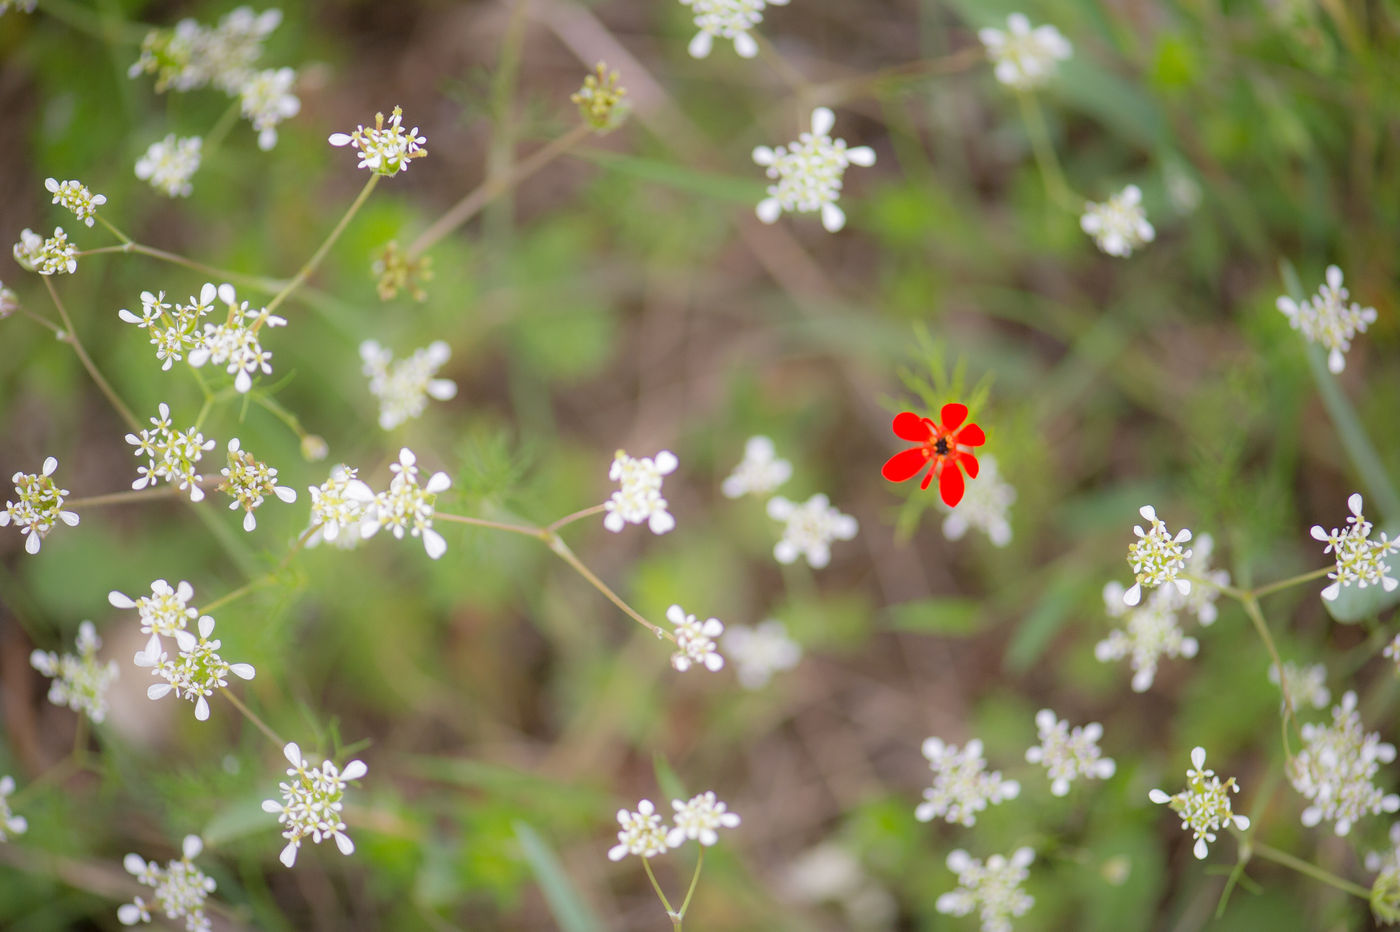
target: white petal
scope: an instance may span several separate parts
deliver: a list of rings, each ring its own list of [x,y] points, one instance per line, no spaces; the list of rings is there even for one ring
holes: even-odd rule
[[[835,120],[834,113],[828,107],[817,107],[812,114],[812,131],[815,136],[827,136],[834,125]]]
[[[147,692],[148,699],[157,701],[167,695],[173,689],[168,683],[160,683],[149,686]]]
[[[279,859],[287,868],[293,868],[297,856],[298,846],[297,842],[291,842],[283,848],[279,855]]]
[[[713,40],[712,36],[707,32],[701,31],[694,37],[688,45],[688,52],[693,58],[700,59],[706,58],[712,50]]]
[[[367,771],[367,766],[361,760],[351,760],[344,768],[341,772],[342,779],[347,781],[360,779],[366,775]]]
[[[767,146],[759,146],[754,148],[752,155],[753,161],[759,165],[764,166],[772,165],[776,160],[776,155],[773,149]]]
[[[289,742],[283,749],[284,756],[294,767],[301,768],[303,760],[299,746],[296,742]]]
[[[733,41],[736,53],[742,58],[747,59],[752,59],[757,55],[759,48],[756,42],[748,32],[738,32],[734,37]]]
[[[1338,348],[1334,348],[1329,352],[1328,359],[1328,370],[1333,374],[1339,374],[1345,370],[1345,357],[1342,351]]]
[[[1190,757],[1194,768],[1198,770],[1202,769],[1206,758],[1206,751],[1202,746],[1196,746],[1191,752]]]
[[[252,665],[245,663],[235,663],[230,666],[230,672],[244,680],[251,680],[255,675],[255,670]]]
[[[203,849],[203,842],[199,836],[191,834],[186,836],[182,842],[182,852],[186,860],[192,860],[198,857]]]
[[[343,133],[335,133],[328,136],[328,141],[332,146],[341,147],[348,144],[353,140],[350,135]]]
[[[822,204],[821,213],[822,226],[829,232],[834,233],[841,231],[846,222],[846,216],[840,207],[833,203]]]
[[[1197,840],[1193,848],[1193,853],[1197,859],[1204,860],[1208,855],[1208,848],[1205,839],[1203,838]]]
[[[769,197],[759,202],[755,212],[760,221],[767,224],[771,224],[777,221],[781,215],[782,209],[780,201],[776,198]]]
[[[341,832],[336,832],[334,836],[337,846],[341,853],[348,856],[354,852],[355,847],[349,836]]]
[[[445,540],[440,534],[431,529],[424,529],[422,534],[425,550],[432,560],[440,559],[445,554],[447,547]]]
[[[202,721],[207,721],[210,716],[210,709],[206,698],[202,696],[196,701],[195,715],[197,720]]]
[[[425,491],[434,494],[440,493],[448,489],[451,485],[451,478],[444,472],[436,472],[430,478],[425,487]]]
[[[263,811],[271,813],[279,813],[283,811],[283,805],[277,801],[268,799],[270,800],[265,800],[260,804]]]
[[[848,149],[847,156],[851,163],[859,166],[868,167],[874,165],[876,161],[876,154],[874,150],[867,146],[862,146]]]
[[[134,853],[128,853],[123,859],[123,868],[133,875],[139,874],[146,869],[146,862],[138,855]]]
[[[252,532],[256,527],[256,521],[253,512],[249,511],[245,513],[242,525],[245,532]],[[236,506],[236,502],[233,504]]]
[[[141,911],[135,904],[127,903],[120,906],[117,913],[119,921],[124,925],[130,926],[135,925],[141,921]]]
[[[274,493],[278,499],[285,503],[294,503],[297,499],[297,494],[295,490],[289,487],[278,486],[274,488]]]

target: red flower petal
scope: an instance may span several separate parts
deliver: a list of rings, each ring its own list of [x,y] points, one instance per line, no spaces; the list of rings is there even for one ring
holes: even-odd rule
[[[980,466],[976,457],[970,453],[962,452],[958,454],[958,463],[966,470],[968,477],[976,479],[978,475]]]
[[[904,412],[899,414],[893,419],[892,428],[894,433],[900,438],[915,442],[925,442],[931,437],[931,432],[925,420],[913,412]]]
[[[986,440],[983,430],[977,424],[967,424],[958,431],[955,438],[956,442],[968,446],[980,446],[984,444]]]
[[[956,432],[958,427],[966,420],[968,413],[968,407],[960,403],[951,403],[943,406],[941,410],[941,416],[944,430],[950,433]]]
[[[963,476],[955,464],[947,461],[944,465],[940,479],[940,493],[944,503],[951,507],[956,506],[964,495],[965,487]]]
[[[928,461],[924,447],[917,447],[902,451],[889,459],[882,468],[882,475],[890,481],[896,482],[906,481],[914,476],[927,465]]]

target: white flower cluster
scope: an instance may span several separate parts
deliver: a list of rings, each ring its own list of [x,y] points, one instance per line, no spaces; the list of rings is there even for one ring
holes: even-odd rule
[[[16,293],[11,289],[5,286],[0,281],[0,321],[14,313],[20,307]]]
[[[86,715],[95,723],[104,722],[107,709],[106,692],[119,673],[115,661],[99,662],[96,654],[102,644],[91,621],[84,620],[80,624],[76,642],[77,654],[61,654],[34,649],[30,657],[31,666],[45,676],[53,679],[47,697],[51,703]]]
[[[669,450],[662,450],[653,457],[634,458],[618,449],[610,468],[609,479],[620,483],[620,489],[614,492],[604,506],[606,513],[603,525],[612,532],[620,532],[628,523],[635,524],[646,522],[653,533],[661,535],[675,528],[675,518],[667,511],[668,503],[661,495],[663,477],[675,471],[679,461]]]
[[[1284,662],[1281,683],[1279,669],[1271,663],[1267,674],[1270,682],[1281,687],[1281,691],[1285,686],[1296,713],[1305,705],[1310,705],[1316,709],[1326,708],[1330,700],[1330,692],[1326,685],[1326,667],[1320,663],[1305,667],[1301,667],[1291,662]]]
[[[218,286],[206,281],[197,297],[191,296],[187,304],[172,304],[166,301],[164,291],[154,294],[146,290],[140,294],[141,310],[140,316],[124,307],[117,312],[120,319],[147,331],[150,343],[156,347],[156,357],[165,371],[189,354],[191,365],[202,365],[212,359],[217,363],[228,363],[230,374],[237,373],[235,387],[242,393],[251,388],[251,375],[259,369],[270,373],[267,363],[271,354],[262,349],[256,334],[265,311],[253,311],[246,302],[238,302],[235,290],[228,283]],[[228,308],[224,324],[201,323],[202,319],[213,312],[215,299],[222,300]],[[266,325],[283,326],[286,320],[274,315],[266,315]],[[251,328],[243,323],[252,320]]]
[[[62,227],[56,227],[52,236],[45,238],[28,228],[22,229],[20,241],[13,246],[12,253],[17,263],[23,268],[41,275],[74,274],[77,266],[77,246],[69,241]]]
[[[425,348],[416,349],[411,356],[395,363],[392,352],[372,339],[361,343],[359,350],[362,361],[362,373],[370,379],[369,390],[380,404],[379,425],[385,430],[391,430],[408,420],[421,416],[429,397],[444,401],[456,397],[457,387],[454,381],[433,377],[452,355],[448,343],[436,340]]]
[[[951,541],[960,540],[970,528],[978,528],[984,532],[995,547],[1003,547],[1011,542],[1012,532],[1008,517],[1009,506],[1016,500],[1016,490],[1000,476],[995,456],[985,455],[979,457],[980,469],[976,478],[966,484],[964,496],[955,508],[948,506],[939,499],[934,506],[946,514],[942,527],[945,538]]]
[[[367,128],[361,124],[353,133],[334,133],[327,139],[332,146],[341,147],[349,145],[360,152],[359,168],[367,168],[373,173],[391,177],[408,168],[411,159],[427,156],[426,137],[420,135],[416,126],[405,133],[402,127],[402,109],[395,105],[386,129],[384,114],[377,112],[375,128]]]
[[[979,739],[969,740],[961,750],[955,745],[948,745],[935,736],[923,741],[921,752],[928,760],[934,775],[931,786],[923,791],[924,801],[916,807],[915,816],[918,821],[927,822],[937,817],[950,823],[971,827],[976,823],[976,814],[990,806],[1019,796],[1020,786],[1016,780],[1004,780],[999,771],[987,772],[982,743]]]
[[[206,322],[196,344],[189,352],[189,363],[197,369],[210,362],[216,365],[224,365],[228,374],[235,376],[235,389],[240,393],[246,393],[251,389],[253,376],[259,372],[271,374],[271,354],[261,346],[259,336],[262,327],[286,327],[286,318],[270,313],[266,307],[253,309],[248,301],[239,301],[232,285],[224,282],[214,290],[219,300],[228,307],[225,321],[217,324]],[[201,304],[208,293],[211,283],[206,283],[200,292]]]
[[[1293,787],[1313,804],[1302,812],[1302,823],[1310,827],[1325,821],[1333,821],[1336,835],[1346,835],[1357,821],[1367,815],[1400,811],[1400,795],[1384,793],[1371,782],[1382,763],[1389,763],[1396,758],[1396,747],[1381,741],[1378,732],[1365,733],[1357,709],[1357,694],[1348,690],[1339,705],[1332,709],[1332,725],[1306,724],[1302,726],[1304,748],[1287,762],[1286,770]]]
[[[761,21],[764,7],[786,5],[790,0],[679,0],[682,4],[691,7],[694,14],[694,24],[700,30],[688,45],[688,53],[698,60],[710,55],[715,37],[731,40],[738,55],[744,58],[753,58],[759,50],[756,40],[749,33]]]
[[[958,876],[958,889],[938,896],[935,907],[938,912],[955,916],[965,916],[976,910],[981,921],[982,932],[1011,932],[1011,919],[1025,914],[1034,904],[1034,899],[1020,888],[1029,875],[1028,868],[1034,859],[1034,851],[1029,847],[1020,847],[1008,858],[999,854],[991,856],[985,863],[970,856],[964,849],[954,849],[947,858],[947,867]]]
[[[986,28],[979,30],[978,36],[994,65],[994,73],[999,82],[1020,90],[1027,90],[1044,84],[1054,72],[1058,61],[1068,59],[1072,53],[1071,44],[1053,25],[1044,25],[1032,28],[1027,17],[1019,12],[1008,16],[1008,31]]]
[[[26,536],[25,550],[30,554],[37,554],[45,537],[60,522],[70,527],[79,525],[80,517],[76,512],[64,510],[63,504],[70,491],[58,488],[51,478],[58,465],[56,457],[47,457],[39,474],[14,473],[12,479],[17,500],[8,500],[0,514],[0,528],[13,523]]]
[[[1155,240],[1155,229],[1147,220],[1141,201],[1141,190],[1135,185],[1129,185],[1103,203],[1087,202],[1080,222],[1082,230],[1093,237],[1099,249],[1109,255],[1126,258],[1136,249]]]
[[[141,634],[154,634],[163,637],[175,637],[178,632],[186,631],[190,620],[195,619],[199,614],[199,610],[190,604],[194,594],[193,588],[189,582],[181,580],[175,588],[164,579],[156,579],[151,585],[151,595],[134,599],[118,590],[109,591],[108,600],[111,605],[120,609],[137,609],[141,624],[140,628]]]
[[[1027,750],[1025,759],[1032,764],[1043,764],[1052,783],[1051,791],[1054,796],[1065,796],[1069,791],[1071,782],[1079,776],[1092,779],[1106,779],[1115,773],[1116,767],[1114,760],[1102,756],[1098,743],[1103,734],[1103,727],[1097,722],[1071,729],[1067,720],[1059,720],[1051,709],[1042,709],[1035,715],[1039,744]]]
[[[1327,575],[1333,582],[1322,590],[1321,596],[1328,601],[1336,600],[1343,588],[1355,584],[1359,589],[1378,584],[1387,592],[1395,590],[1400,581],[1388,574],[1390,570],[1386,558],[1400,551],[1400,539],[1392,540],[1382,531],[1377,539],[1372,539],[1373,524],[1364,517],[1362,495],[1354,492],[1348,499],[1350,514],[1344,527],[1329,532],[1319,525],[1313,526],[1310,533],[1313,538],[1327,544],[1324,553],[1333,553],[1336,564],[1335,569]]]
[[[6,775],[0,778],[0,843],[8,840],[10,835],[17,835],[25,833],[28,827],[27,820],[22,816],[16,815],[12,812],[7,797],[13,794],[16,788],[16,784],[12,776]]]
[[[1139,525],[1134,525],[1134,533],[1138,539],[1129,548],[1128,559],[1135,577],[1135,584],[1124,593],[1124,604],[1135,607],[1141,600],[1143,587],[1154,588],[1170,582],[1184,595],[1189,593],[1191,586],[1189,581],[1177,578],[1185,569],[1192,552],[1180,546],[1191,539],[1191,531],[1184,528],[1173,537],[1150,504],[1140,507],[1140,515],[1150,523],[1147,532]]]
[[[1182,828],[1191,830],[1195,839],[1193,851],[1196,858],[1203,859],[1208,855],[1208,844],[1216,841],[1216,831],[1232,824],[1241,831],[1248,829],[1250,821],[1246,816],[1233,814],[1230,793],[1238,793],[1239,789],[1233,777],[1222,783],[1213,770],[1204,769],[1206,750],[1198,746],[1191,751],[1192,768],[1187,771],[1188,788],[1173,796],[1154,788],[1149,793],[1150,800],[1157,804],[1167,804],[1182,819]]]
[[[278,822],[284,826],[283,837],[289,841],[278,857],[287,868],[293,867],[302,841],[308,837],[316,844],[332,837],[341,853],[348,856],[354,851],[354,844],[345,832],[346,826],[341,817],[343,806],[342,798],[348,782],[364,778],[368,767],[360,760],[351,760],[341,771],[331,760],[324,760],[320,767],[308,766],[297,743],[289,742],[283,749],[284,756],[293,765],[286,772],[292,780],[279,784],[282,802],[270,799],[262,803],[263,811],[278,814]]]
[[[211,638],[215,622],[210,615],[202,615],[197,622],[198,637],[183,629],[176,630],[173,635],[177,646],[177,657],[171,660],[163,648],[160,636],[154,632],[142,651],[135,653],[134,662],[138,667],[150,669],[152,674],[164,681],[147,687],[148,699],[157,701],[168,694],[195,703],[195,718],[200,721],[207,721],[211,712],[206,697],[213,695],[215,690],[227,687],[230,673],[244,680],[251,680],[255,674],[254,667],[245,663],[228,663],[218,653],[222,641]]]
[[[188,197],[192,192],[191,179],[199,167],[202,157],[202,137],[178,137],[172,133],[163,139],[151,144],[135,164],[135,174],[138,179],[149,182],[154,189],[170,197]]]
[[[826,567],[830,561],[830,543],[834,540],[852,540],[858,532],[858,520],[832,507],[826,494],[817,493],[800,505],[779,495],[767,502],[767,513],[772,518],[786,523],[782,536],[774,549],[774,556],[781,563],[788,565],[802,555],[813,569]]]
[[[158,409],[158,416],[150,419],[153,428],[141,430],[139,435],[130,433],[125,435],[126,442],[134,446],[135,456],[147,458],[146,464],[138,467],[138,479],[132,483],[132,488],[137,490],[156,485],[162,478],[181,489],[188,489],[192,501],[199,502],[205,497],[200,485],[201,478],[196,467],[205,452],[212,449],[217,442],[211,438],[207,440],[197,428],[192,427],[183,431],[173,430],[168,404],[161,402]]]
[[[732,626],[724,631],[723,641],[726,652],[734,662],[739,684],[748,690],[759,690],[767,685],[774,673],[794,668],[802,657],[802,646],[789,637],[783,623],[776,619],[766,619],[753,628],[742,626]]]
[[[264,151],[269,151],[275,147],[278,138],[276,127],[279,123],[297,114],[300,110],[300,100],[292,91],[296,81],[296,72],[291,67],[259,71],[250,77],[242,86],[239,92],[241,111],[258,133],[258,147]]]
[[[439,471],[432,475],[425,486],[419,487],[415,453],[405,446],[400,452],[399,461],[389,466],[393,475],[388,489],[377,494],[365,512],[360,527],[361,537],[370,538],[382,527],[389,529],[397,539],[403,539],[406,531],[411,537],[421,537],[426,553],[433,559],[438,559],[446,552],[446,540],[432,527],[436,495],[450,487],[451,481],[446,473]]]
[[[874,150],[865,146],[848,149],[845,140],[829,136],[836,120],[830,108],[820,107],[813,110],[811,131],[802,133],[797,140],[775,149],[765,146],[756,147],[752,154],[754,162],[766,169],[767,177],[777,182],[767,188],[767,197],[757,205],[756,214],[763,223],[774,223],[784,211],[804,213],[820,211],[823,228],[833,233],[842,229],[846,221],[845,214],[837,204],[843,184],[844,172],[849,164],[871,167],[877,158]]]
[[[228,466],[220,470],[224,478],[217,489],[231,496],[230,510],[237,510],[240,506],[246,511],[242,526],[247,533],[256,529],[255,509],[263,503],[266,495],[273,495],[285,503],[295,503],[297,496],[295,490],[277,484],[278,470],[260,461],[241,449],[239,438],[232,438],[228,444]]]
[[[711,847],[718,842],[718,829],[737,827],[741,821],[738,815],[728,810],[725,803],[717,799],[714,791],[707,791],[686,801],[673,800],[674,824],[668,828],[650,800],[641,800],[636,811],[621,809],[617,814],[619,825],[618,844],[608,851],[609,860],[618,861],[630,854],[650,858],[683,844],[688,840],[697,840],[702,846]]]
[[[164,868],[154,862],[148,862],[135,853],[128,853],[123,860],[123,866],[140,884],[153,888],[154,903],[149,904],[140,896],[118,908],[118,920],[128,926],[151,922],[151,908],[158,908],[169,919],[185,918],[185,932],[210,932],[213,927],[205,912],[206,899],[216,888],[216,882],[191,863],[203,850],[203,841],[197,835],[188,835],[182,841],[182,858],[170,860]]]
[[[748,494],[763,495],[773,492],[791,477],[793,470],[792,464],[788,461],[777,457],[775,445],[771,439],[765,436],[753,436],[746,441],[744,457],[722,484],[721,489],[726,498],[736,499]]]
[[[357,477],[358,469],[341,464],[333,467],[327,481],[318,487],[309,488],[312,503],[310,525],[314,529],[307,541],[307,547],[315,547],[324,539],[346,549],[354,547],[362,538],[360,528],[366,512],[375,500],[374,491]]]
[[[89,189],[79,181],[73,180],[58,181],[51,176],[45,180],[45,188],[54,195],[52,203],[60,205],[74,213],[78,219],[86,224],[89,228],[93,227],[96,209],[107,202],[105,195],[91,193]]]
[[[1293,329],[1298,330],[1310,341],[1318,344],[1328,351],[1328,369],[1335,375],[1345,370],[1345,354],[1350,348],[1352,338],[1377,320],[1377,310],[1372,307],[1362,307],[1358,302],[1349,302],[1349,292],[1343,285],[1343,273],[1337,265],[1331,265],[1326,270],[1324,283],[1317,294],[1300,304],[1287,295],[1277,298],[1276,306],[1288,319]]]
[[[676,627],[675,638],[677,649],[671,657],[672,667],[681,672],[688,670],[692,664],[702,665],[713,673],[724,667],[724,658],[719,652],[715,641],[725,630],[724,625],[716,618],[710,618],[703,622],[698,621],[695,615],[686,613],[680,605],[674,603],[668,609],[666,618]]]

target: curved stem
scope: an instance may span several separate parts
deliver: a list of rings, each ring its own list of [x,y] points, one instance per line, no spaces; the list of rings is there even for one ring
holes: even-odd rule
[[[268,303],[266,309],[269,313],[274,310],[316,269],[352,219],[371,194],[382,176],[373,172],[369,179],[355,199],[325,240],[312,256]]]
[[[65,329],[64,339],[72,345],[82,365],[118,413],[133,431],[140,431],[140,423],[97,369],[77,336],[70,318],[51,280],[51,276],[41,276],[57,309]]]
[[[111,505],[134,504],[153,499],[179,497],[188,493],[175,485],[161,485],[139,490],[117,492],[85,497],[67,499],[64,504],[66,509],[92,508]],[[200,486],[221,479],[219,474],[209,474],[194,477],[193,484]]]
[[[659,884],[650,866],[649,858],[643,857],[642,861],[644,869],[655,891],[673,924],[674,929],[680,929],[680,916],[674,911]]]
[[[707,847],[701,844],[695,869],[685,898],[678,912],[681,918],[683,919],[696,889],[703,865],[706,848]]]
[[[1266,859],[1292,869],[1349,894],[1370,902],[1370,891],[1366,888],[1337,876],[1315,865],[1261,842],[1253,842],[1251,846],[1252,852]]]
[[[137,242],[128,241],[118,245],[95,248],[78,252],[78,256],[88,256],[108,253],[136,253],[191,269],[241,286],[274,293],[287,285],[284,281],[249,275],[231,270],[214,267],[183,256]]]
[[[1030,93],[1018,90],[1016,94],[1033,152],[1049,197],[1062,208],[1076,212],[1081,206],[1067,183],[1053,145],[1042,113],[1037,103]]]
[[[559,528],[587,517],[601,513],[607,509],[604,503],[577,511],[557,520],[546,526],[543,530],[550,533],[556,532]]]
[[[1313,580],[1325,577],[1328,573],[1333,571],[1335,567],[1329,566],[1301,574],[1254,589],[1251,593],[1255,599],[1281,590]]]
[[[98,222],[100,223],[121,241],[125,245],[133,244],[133,240],[116,227],[100,214],[94,214]]]
[[[1288,734],[1288,724],[1290,720],[1295,721],[1295,708],[1286,679],[1282,662],[1261,611],[1256,597],[1250,593],[1241,603],[1264,644],[1279,675],[1279,684],[1283,699],[1284,714],[1281,719],[1282,744],[1286,756],[1291,760],[1292,756]]]
[[[648,620],[637,612],[618,596],[576,557],[563,541],[553,534],[548,542],[551,549],[619,608],[658,637],[675,641],[674,635]]]
[[[286,742],[254,713],[228,688],[219,690],[221,694],[227,698],[255,727],[276,744],[279,750],[285,747]]]
[[[538,538],[542,540],[547,540],[543,529],[531,526],[507,524],[473,517],[438,512],[434,514],[434,519],[510,532]]]

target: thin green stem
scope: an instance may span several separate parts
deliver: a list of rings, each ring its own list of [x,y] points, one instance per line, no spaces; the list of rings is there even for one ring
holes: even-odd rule
[[[1198,585],[1212,588],[1229,597],[1241,601],[1255,594],[1248,590],[1239,589],[1228,585],[1218,583],[1206,577],[1201,577],[1186,573],[1179,573],[1178,578],[1188,581],[1194,586]]]
[[[244,716],[267,737],[275,743],[279,749],[285,748],[286,742],[254,713],[229,689],[225,688],[220,691]]]
[[[270,279],[215,267],[163,250],[137,242],[131,241],[116,245],[79,251],[78,256],[88,256],[109,253],[136,253],[198,271],[215,278],[274,294],[288,284],[282,280]]]
[[[1370,902],[1370,890],[1331,873],[1315,865],[1266,844],[1256,841],[1251,844],[1252,853],[1301,873],[1344,892]]]
[[[1034,97],[1026,91],[1017,91],[1016,94],[1032,149],[1048,195],[1053,202],[1068,210],[1076,211],[1082,207],[1082,202],[1076,198],[1067,183],[1052,142],[1043,115]]]
[[[108,43],[140,46],[150,28],[124,21],[104,19],[95,23],[91,8],[69,0],[42,0],[39,9],[79,31],[84,32]]]
[[[64,335],[64,331],[62,327],[46,318],[22,306],[18,309],[24,315],[54,332],[60,338]]]
[[[131,490],[65,500],[64,507],[71,510],[117,505],[143,503],[150,500],[184,496],[186,491],[174,485],[153,486],[142,490]],[[200,486],[221,479],[219,474],[197,475],[192,483]]]
[[[653,888],[672,922],[675,929],[679,930],[681,918],[672,908],[650,866],[649,858],[643,857],[642,861],[645,872],[649,879]]]
[[[760,54],[774,69],[782,80],[796,93],[804,99],[810,95],[812,87],[803,74],[784,57],[761,31],[755,30],[748,34],[756,41]]]
[[[441,520],[521,534],[547,541],[544,529],[531,526],[507,524],[474,517],[437,512],[433,515],[435,520]]]
[[[551,549],[620,609],[659,638],[666,638],[675,641],[674,635],[648,620],[637,612],[618,596],[575,556],[558,535],[552,535],[548,542]]]
[[[211,614],[215,611],[253,591],[271,584],[275,580],[275,576],[268,574],[254,579],[214,600],[201,607],[201,614]]]
[[[124,244],[128,245],[133,243],[134,241],[106,219],[102,214],[94,214],[97,220]]]
[[[207,160],[215,149],[222,143],[241,113],[241,102],[235,99],[221,115],[218,121],[203,138],[201,149],[201,158]]]
[[[1282,742],[1285,754],[1291,760],[1292,756],[1288,733],[1288,721],[1295,721],[1295,708],[1286,678],[1282,662],[1261,611],[1256,596],[1248,595],[1241,603],[1264,644],[1279,675],[1279,685],[1283,698],[1284,714],[1281,718],[1281,726]]]
[[[684,900],[678,912],[683,920],[694,893],[697,887],[704,861],[706,846],[701,845],[699,849],[699,854],[693,876]]]
[[[604,512],[606,508],[606,504],[600,504],[571,513],[546,526],[543,530],[550,533],[555,532],[562,527],[581,519]]]
[[[266,309],[269,313],[274,310],[316,269],[347,226],[371,194],[382,176],[377,173],[372,173],[369,179],[345,213],[318,249],[286,284],[269,302]]]
[[[75,332],[72,322],[51,280],[51,276],[41,276],[57,309],[65,329],[63,339],[73,347],[82,365],[118,413],[133,431],[140,431],[140,423],[97,369]]]
[[[1333,571],[1334,567],[1328,566],[1291,577],[1254,589],[1251,593],[1256,599],[1281,590],[1310,581],[1325,577],[1328,573]]]

